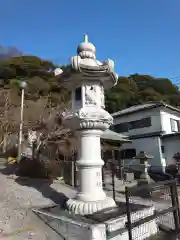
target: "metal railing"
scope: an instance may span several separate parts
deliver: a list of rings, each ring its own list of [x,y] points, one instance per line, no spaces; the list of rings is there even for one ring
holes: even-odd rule
[[[125,190],[126,205],[127,219],[127,223],[126,225],[128,230],[129,240],[133,240],[133,229],[139,226],[149,222],[155,220],[158,225],[160,230],[165,231],[169,233],[173,233],[177,235],[180,233],[180,213],[179,206],[178,191],[177,186],[175,180],[167,180],[169,181],[164,181],[153,184],[139,186],[131,187],[132,188],[126,187]],[[155,210],[153,214],[146,216],[133,216],[134,214],[132,207],[135,202],[135,198],[139,197],[139,203],[144,204],[148,206],[154,206]]]

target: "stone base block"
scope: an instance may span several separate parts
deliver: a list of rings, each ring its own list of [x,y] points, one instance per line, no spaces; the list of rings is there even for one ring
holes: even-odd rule
[[[106,197],[104,200],[98,201],[84,202],[77,199],[69,199],[66,204],[68,211],[72,213],[81,215],[81,216],[85,215],[89,215],[107,208],[115,207],[116,205],[115,201],[111,198],[110,197]]]
[[[104,222],[107,227],[107,234],[108,239],[115,240],[129,240],[129,238],[128,231],[126,226],[127,222],[127,215],[125,214],[114,219],[110,219]],[[134,228],[132,231],[132,236],[133,240],[142,240],[147,239],[151,236],[156,234],[158,231],[157,222],[156,224],[156,219],[152,220]],[[131,219],[132,223],[149,216],[152,216],[154,212],[154,207],[146,207],[148,208],[143,208],[140,210],[132,212],[131,217]]]
[[[66,239],[71,240],[106,240],[106,227],[104,223],[100,224],[98,224],[94,221],[77,215],[70,214],[66,211],[63,210],[58,207],[60,206],[54,206],[52,207],[47,207],[39,209],[33,209],[33,213],[34,212],[38,215],[40,219],[46,223],[46,227],[56,232],[56,234],[60,237],[57,239],[62,240]]]
[[[125,208],[121,209],[118,207],[110,208],[85,217],[77,215],[71,214],[68,212],[63,210],[58,206],[37,210],[33,210],[37,212],[35,213],[41,215],[41,219],[44,218],[48,225],[62,236],[62,239],[77,240],[107,240],[105,239],[114,240],[129,240],[127,227],[126,226],[127,220],[127,216],[125,212]],[[158,230],[155,219],[147,222],[140,226],[133,229],[132,234],[134,240],[144,240],[151,236],[156,234]],[[132,213],[131,217],[132,223],[146,217],[153,215],[154,209],[153,207],[140,207],[133,206],[134,209]]]

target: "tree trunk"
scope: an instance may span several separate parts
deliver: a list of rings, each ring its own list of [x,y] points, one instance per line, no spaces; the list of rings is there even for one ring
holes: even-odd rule
[[[3,143],[3,150],[2,148],[3,152],[4,153],[5,153],[7,149],[7,139],[8,135],[6,134],[4,134]]]

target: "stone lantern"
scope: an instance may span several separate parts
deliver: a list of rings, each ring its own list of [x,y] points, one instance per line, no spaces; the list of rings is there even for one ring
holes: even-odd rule
[[[102,167],[104,163],[101,157],[101,149],[100,138],[103,132],[108,129],[113,122],[113,118],[105,109],[104,90],[114,86],[118,82],[118,77],[114,70],[114,62],[108,59],[103,62],[96,60],[96,49],[94,45],[88,41],[88,36],[85,34],[84,42],[80,44],[77,49],[77,56],[71,57],[71,62],[70,71],[67,72],[60,69],[55,69],[55,74],[61,82],[63,82],[64,86],[70,90],[72,94],[72,103],[71,110],[64,113],[64,124],[75,132],[77,137],[77,146],[78,157],[76,162],[79,173],[79,189],[74,199],[69,199],[66,204],[69,211],[76,214],[85,215],[93,213],[116,205],[113,199],[109,197],[107,197],[102,187]]]
[[[141,176],[140,174],[140,179],[138,180],[138,184],[149,184],[151,182],[148,172],[148,168],[150,165],[148,164],[148,160],[153,158],[152,156],[148,156],[144,151],[140,151],[139,154],[138,154],[133,158],[138,159],[140,160],[140,164],[142,171]]]

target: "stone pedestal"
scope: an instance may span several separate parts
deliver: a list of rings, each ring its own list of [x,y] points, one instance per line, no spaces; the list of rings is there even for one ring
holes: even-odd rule
[[[80,172],[79,175],[79,179],[81,183],[79,187],[79,192],[77,195],[77,199],[80,200],[88,202],[89,201],[95,201],[104,200],[105,196],[105,194],[102,188],[102,167],[104,163],[102,159],[101,158],[101,153],[100,136],[103,132],[99,130],[82,130],[77,132],[79,136],[78,135],[79,147],[79,155],[77,163],[76,163],[78,167]]]
[[[79,200],[75,198],[76,199],[69,199],[66,204],[69,211],[74,213],[75,214],[86,215],[91,214],[95,212],[102,211],[100,210],[106,209],[112,207],[114,207],[116,205],[113,199],[109,197],[105,196],[103,200],[84,202],[86,201]]]
[[[142,164],[140,164],[142,171],[141,176],[140,174],[140,179],[138,180],[138,184],[142,185],[143,184],[149,184],[151,181],[150,177],[148,173],[148,169],[149,165],[147,161],[143,161],[145,162]]]
[[[76,163],[79,170],[79,181],[80,183],[76,197],[67,201],[67,208],[72,212],[76,214],[84,215],[91,214],[106,208],[113,207],[116,205],[113,199],[106,196],[105,192],[103,191],[102,182],[102,167],[104,162],[101,158],[101,150],[100,137],[103,131],[95,129],[83,129],[77,132],[77,139],[79,148],[78,155],[78,159]]]

